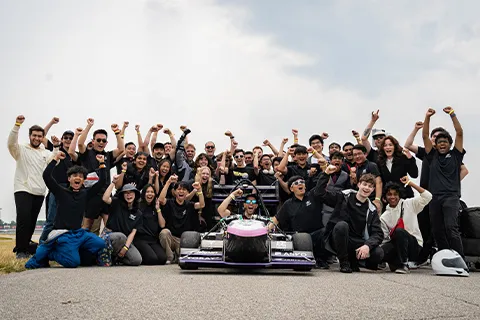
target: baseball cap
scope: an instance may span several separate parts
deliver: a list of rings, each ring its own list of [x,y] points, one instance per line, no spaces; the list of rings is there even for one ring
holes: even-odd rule
[[[74,132],[70,130],[65,131],[62,135],[62,138],[66,136],[67,135],[71,135],[72,137],[74,136]]]
[[[372,136],[373,137],[379,136],[381,135],[386,136],[386,131],[383,129],[373,129]]]

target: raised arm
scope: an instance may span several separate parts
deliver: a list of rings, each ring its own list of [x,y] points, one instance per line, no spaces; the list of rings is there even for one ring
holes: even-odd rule
[[[443,109],[443,111],[452,117],[451,118],[453,123],[454,128],[456,132],[455,143],[454,147],[460,152],[462,153],[464,151],[463,144],[463,129],[459,121],[453,108],[449,106]]]
[[[118,124],[112,124],[111,127],[112,130],[115,134],[116,139],[117,143],[117,148],[113,150],[113,157],[115,158],[117,157],[125,151],[124,140],[121,134],[121,130],[118,128]]]
[[[435,114],[435,110],[431,108],[429,108],[426,113],[422,131],[422,137],[424,142],[425,150],[426,154],[430,153],[433,147],[429,134],[430,129],[430,118]]]
[[[419,130],[423,128],[423,123],[422,121],[418,121],[417,123],[416,121],[414,128],[410,134],[407,138],[405,142],[404,147],[410,151],[416,154],[418,153],[418,146],[413,143],[416,136]]]
[[[137,137],[138,149],[137,147],[138,152],[146,152],[147,154],[151,154],[144,149],[149,149],[144,145],[144,141],[142,140],[142,136],[140,130],[140,125],[137,124],[135,127],[135,129]]]
[[[240,197],[243,195],[243,191],[241,189],[237,189],[224,199],[224,200],[220,205],[218,208],[218,212],[221,217],[223,218],[229,216],[231,213],[230,209],[229,211],[228,208],[229,204],[230,206],[231,201],[237,199],[235,198]]]
[[[425,206],[430,202],[432,198],[432,194],[430,192],[416,184],[407,177],[409,176],[405,176],[400,179],[401,183],[405,185],[406,186],[410,186],[418,192],[420,194],[412,198],[406,199],[405,201],[411,202],[415,213],[418,214],[422,211]]]
[[[288,138],[283,138],[279,148],[279,152],[277,156],[279,157],[283,157],[285,152],[284,153],[284,148],[287,142],[288,142]]]
[[[82,131],[79,138],[78,139],[78,149],[80,154],[81,154],[85,153],[86,149],[86,145],[85,143],[88,137],[89,132],[92,127],[93,127],[94,123],[94,119],[90,118],[88,118],[87,121],[87,125],[83,131],[82,129]]]
[[[369,137],[373,127],[378,119],[379,119],[379,110],[375,111],[377,112],[372,112],[371,115],[371,119],[367,126],[363,132],[361,137],[362,143],[365,147],[367,150],[367,154],[370,153],[372,147],[369,141]]]
[[[274,155],[274,156],[278,156],[278,151],[268,139],[267,139],[265,140],[264,140],[263,144],[264,146],[268,146],[271,150]]]
[[[102,200],[107,204],[111,204],[112,201],[111,196],[112,193],[115,186],[116,180],[117,182],[118,177],[119,176],[115,175],[112,180],[112,181],[104,193],[102,197]]]
[[[331,174],[332,174],[336,171],[336,167],[332,165],[329,165],[322,174],[321,172],[319,179],[315,188],[314,195],[315,197],[320,199],[323,203],[331,207],[335,207],[337,202],[338,192],[334,191],[327,190],[327,185],[330,179]]]
[[[59,122],[59,118],[57,117],[53,117],[49,122],[43,129],[44,129],[44,138],[42,143],[46,146],[47,146],[48,142],[47,135],[49,131],[54,124],[58,124]]]
[[[115,182],[115,187],[117,190],[121,188],[122,188],[123,184],[124,184],[124,180],[125,174],[127,170],[128,166],[127,162],[123,162],[122,164],[121,171],[117,176],[117,178]]]
[[[129,125],[129,121],[124,121],[123,125],[120,131],[120,135],[123,140],[124,138],[124,137],[126,129]]]
[[[20,127],[23,123],[25,121],[25,117],[22,115],[18,115],[20,116],[17,116],[15,124],[10,133],[8,137],[8,141],[7,143],[9,152],[15,160],[18,160],[20,156],[20,150],[18,142],[18,134]]]
[[[194,205],[195,209],[198,210],[203,209],[205,206],[205,202],[204,197],[201,186],[199,182],[196,182],[192,184],[192,186],[196,193],[199,199],[199,202],[196,202]]]
[[[62,152],[58,152],[55,156],[53,160],[47,166],[43,173],[43,179],[50,192],[51,192],[55,195],[62,188],[54,178],[53,176],[53,172],[55,168],[62,159],[65,159],[65,154]]]
[[[178,180],[178,176],[174,174],[169,177],[169,178],[166,182],[160,194],[159,198],[159,202],[162,206],[166,204],[166,198],[168,191],[169,188],[172,183],[176,183]]]
[[[161,209],[159,198],[157,198],[155,208],[158,215],[158,222],[161,228],[165,228],[166,222],[163,216]]]
[[[154,127],[156,131],[156,125],[149,129],[145,137],[145,139],[143,143],[144,148],[144,152],[148,153],[150,155],[152,150],[153,153],[153,146],[156,142],[157,137],[157,133],[155,133],[153,139],[152,137],[152,133],[154,133]],[[152,144],[150,146],[150,144],[152,140]]]
[[[170,159],[173,161],[175,158],[176,152],[177,142],[173,133],[170,129],[167,128],[163,130],[164,134],[166,134],[169,136],[171,145],[171,150],[169,153]]]
[[[290,147],[287,153],[286,152],[282,160],[277,168],[277,171],[281,172],[284,175],[286,175],[288,171],[288,167],[287,169],[288,163],[288,159],[289,155],[293,155],[295,151],[295,149]]]
[[[76,162],[78,159],[78,155],[76,152],[76,148],[79,137],[81,134],[83,130],[82,128],[77,128],[75,131],[73,138],[68,150],[68,153],[73,161]]]
[[[107,170],[106,168],[104,156],[100,154],[99,153],[96,157],[96,158],[99,164],[99,167],[97,173],[99,177],[99,181],[89,188],[87,195],[88,198],[91,198],[95,196],[102,190],[106,183],[107,175]]]
[[[260,171],[259,168],[259,163],[258,150],[255,150],[254,154],[253,163],[254,172],[257,177]]]

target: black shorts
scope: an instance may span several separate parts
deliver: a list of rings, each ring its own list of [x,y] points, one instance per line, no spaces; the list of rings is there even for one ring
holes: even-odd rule
[[[96,219],[102,214],[108,214],[108,206],[102,199],[102,195],[96,195],[95,197],[91,198],[87,204],[87,208],[85,213],[85,217],[91,219]]]

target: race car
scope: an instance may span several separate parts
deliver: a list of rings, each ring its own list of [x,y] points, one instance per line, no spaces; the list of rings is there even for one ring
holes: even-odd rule
[[[183,233],[180,242],[179,266],[183,269],[192,270],[202,267],[263,268],[292,269],[296,271],[310,271],[315,265],[312,241],[309,233],[301,233],[287,234],[283,232],[269,232],[267,225],[270,219],[256,214],[250,219],[245,219],[239,214],[226,217],[219,221],[217,231],[204,233],[189,231]]]

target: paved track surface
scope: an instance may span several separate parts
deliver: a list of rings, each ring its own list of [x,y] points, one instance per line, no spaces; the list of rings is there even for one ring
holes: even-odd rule
[[[435,277],[429,269],[417,270],[406,276],[379,271],[375,272],[365,271],[353,274],[342,274],[337,271],[337,265],[328,271],[315,270],[309,273],[282,272],[274,270],[262,270],[257,272],[217,269],[210,269],[194,271],[181,271],[177,265],[158,267],[128,267],[63,269],[58,267],[0,276],[0,319],[183,319],[397,319],[480,319],[480,273],[474,273],[468,278]]]

